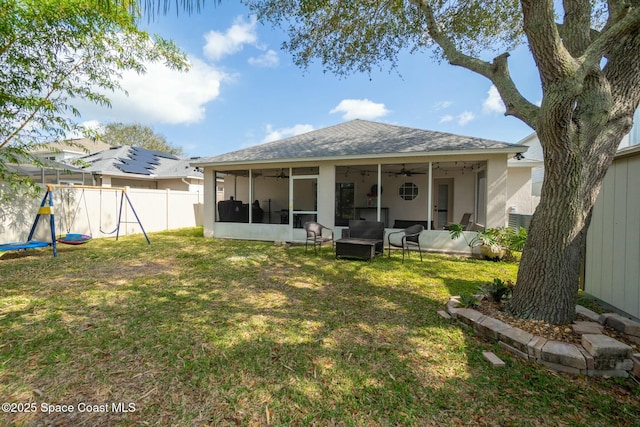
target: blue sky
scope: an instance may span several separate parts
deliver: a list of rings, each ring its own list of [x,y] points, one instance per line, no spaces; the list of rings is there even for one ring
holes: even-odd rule
[[[515,143],[533,131],[516,118],[503,116],[504,109],[489,81],[466,70],[433,60],[431,54],[401,54],[397,70],[390,70],[387,64],[371,75],[357,74],[341,78],[323,72],[318,64],[304,71],[295,66],[290,55],[279,48],[287,35],[279,29],[257,23],[244,6],[236,2],[224,1],[216,6],[208,4],[200,14],[175,16],[175,12],[141,24],[150,32],[174,40],[188,56],[192,66],[189,73],[177,73],[152,63],[145,75],[124,74],[122,83],[130,95],[116,94],[111,95],[113,107],[107,110],[91,105],[81,106],[82,120],[89,122],[138,122],[149,126],[166,137],[171,144],[182,146],[187,156],[211,156],[325,127],[358,118],[417,128],[462,134]],[[511,73],[525,96],[537,104],[541,97],[537,72],[525,48],[521,48],[510,57]]]

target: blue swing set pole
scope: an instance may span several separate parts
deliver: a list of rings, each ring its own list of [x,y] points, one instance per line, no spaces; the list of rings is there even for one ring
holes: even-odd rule
[[[28,236],[28,242],[32,241],[34,235],[39,221],[42,215],[49,215],[49,218],[53,252],[53,256],[56,257],[57,255],[57,248],[55,234],[55,220],[53,206],[53,195],[50,186],[47,186],[47,190],[43,198],[39,209],[35,219]],[[48,198],[48,206],[46,206],[47,202]]]
[[[122,188],[122,195],[118,219],[118,230],[116,236],[116,240],[118,240],[119,232],[119,226],[121,222],[123,204],[125,198],[135,217],[137,222],[141,229],[148,244],[150,244],[150,241],[144,228],[126,192],[126,189]]]

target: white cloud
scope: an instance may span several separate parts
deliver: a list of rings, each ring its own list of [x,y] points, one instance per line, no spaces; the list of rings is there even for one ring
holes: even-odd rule
[[[472,112],[466,111],[457,116],[457,121],[458,125],[463,126],[475,119],[475,115]]]
[[[483,111],[485,114],[496,113],[504,113],[506,110],[503,102],[496,87],[493,84],[488,91],[488,97],[484,100],[483,105]]]
[[[227,77],[224,73],[196,58],[190,58],[191,68],[188,72],[181,72],[170,69],[159,63],[147,64],[147,72],[143,74],[138,74],[132,71],[123,73],[121,84],[128,94],[117,92],[107,94],[112,103],[112,108],[105,108],[88,102],[80,101],[77,105],[83,116],[98,117],[102,122],[115,121],[128,122],[182,124],[201,122],[205,117],[205,104],[217,98],[220,93],[220,85]]]
[[[314,126],[307,124],[297,124],[291,127],[286,128],[274,129],[269,123],[266,127],[267,134],[262,142],[269,142],[294,136],[309,132],[314,130]]]
[[[440,101],[433,105],[432,109],[436,111],[438,111],[446,109],[452,106],[454,102],[450,101]]]
[[[454,117],[451,115],[446,115],[441,117],[438,123],[443,123],[450,122],[454,120]]]
[[[235,53],[241,50],[245,44],[255,45],[258,40],[256,25],[257,20],[255,16],[250,17],[249,23],[245,21],[241,15],[234,20],[233,25],[223,33],[215,31],[210,31],[204,35],[206,43],[203,49],[204,55],[209,59],[215,61],[220,59],[225,56]]]
[[[99,132],[103,131],[104,127],[103,125],[100,121],[96,120],[88,120],[90,121],[85,121],[81,123],[80,122],[80,126],[86,129]]]
[[[250,65],[255,66],[268,68],[272,67],[276,67],[279,63],[279,58],[277,52],[270,49],[263,54],[257,57],[251,57],[248,61]]]
[[[343,99],[336,107],[330,111],[331,114],[336,113],[344,113],[342,117],[344,120],[363,119],[370,120],[385,116],[390,112],[383,103],[376,103],[366,99]]]
[[[76,139],[85,137],[85,134],[82,129],[87,131],[100,133],[104,130],[104,126],[100,121],[96,120],[89,120],[77,124],[81,129],[73,130],[65,133],[65,139]]]

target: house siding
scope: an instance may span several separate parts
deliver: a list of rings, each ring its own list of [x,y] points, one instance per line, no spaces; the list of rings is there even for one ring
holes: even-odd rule
[[[508,172],[507,189],[507,215],[510,213],[532,214],[534,210],[531,194],[532,184],[532,178],[531,169],[527,168],[510,168]]]
[[[635,317],[640,317],[640,221],[640,194],[637,190],[640,186],[640,150],[634,149],[620,153],[607,173],[601,190],[593,210],[592,221],[588,232],[585,269],[585,291]]]

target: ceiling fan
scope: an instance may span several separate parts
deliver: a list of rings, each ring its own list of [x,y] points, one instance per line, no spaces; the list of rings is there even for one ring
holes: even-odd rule
[[[265,177],[275,178],[280,179],[288,179],[289,177],[284,171],[284,169],[281,169],[279,173],[275,175],[265,175]]]
[[[420,172],[408,169],[406,169],[404,164],[403,163],[402,167],[399,172],[397,172],[393,175],[398,176],[403,176],[410,177],[414,175],[422,175],[427,173],[425,172]]]

